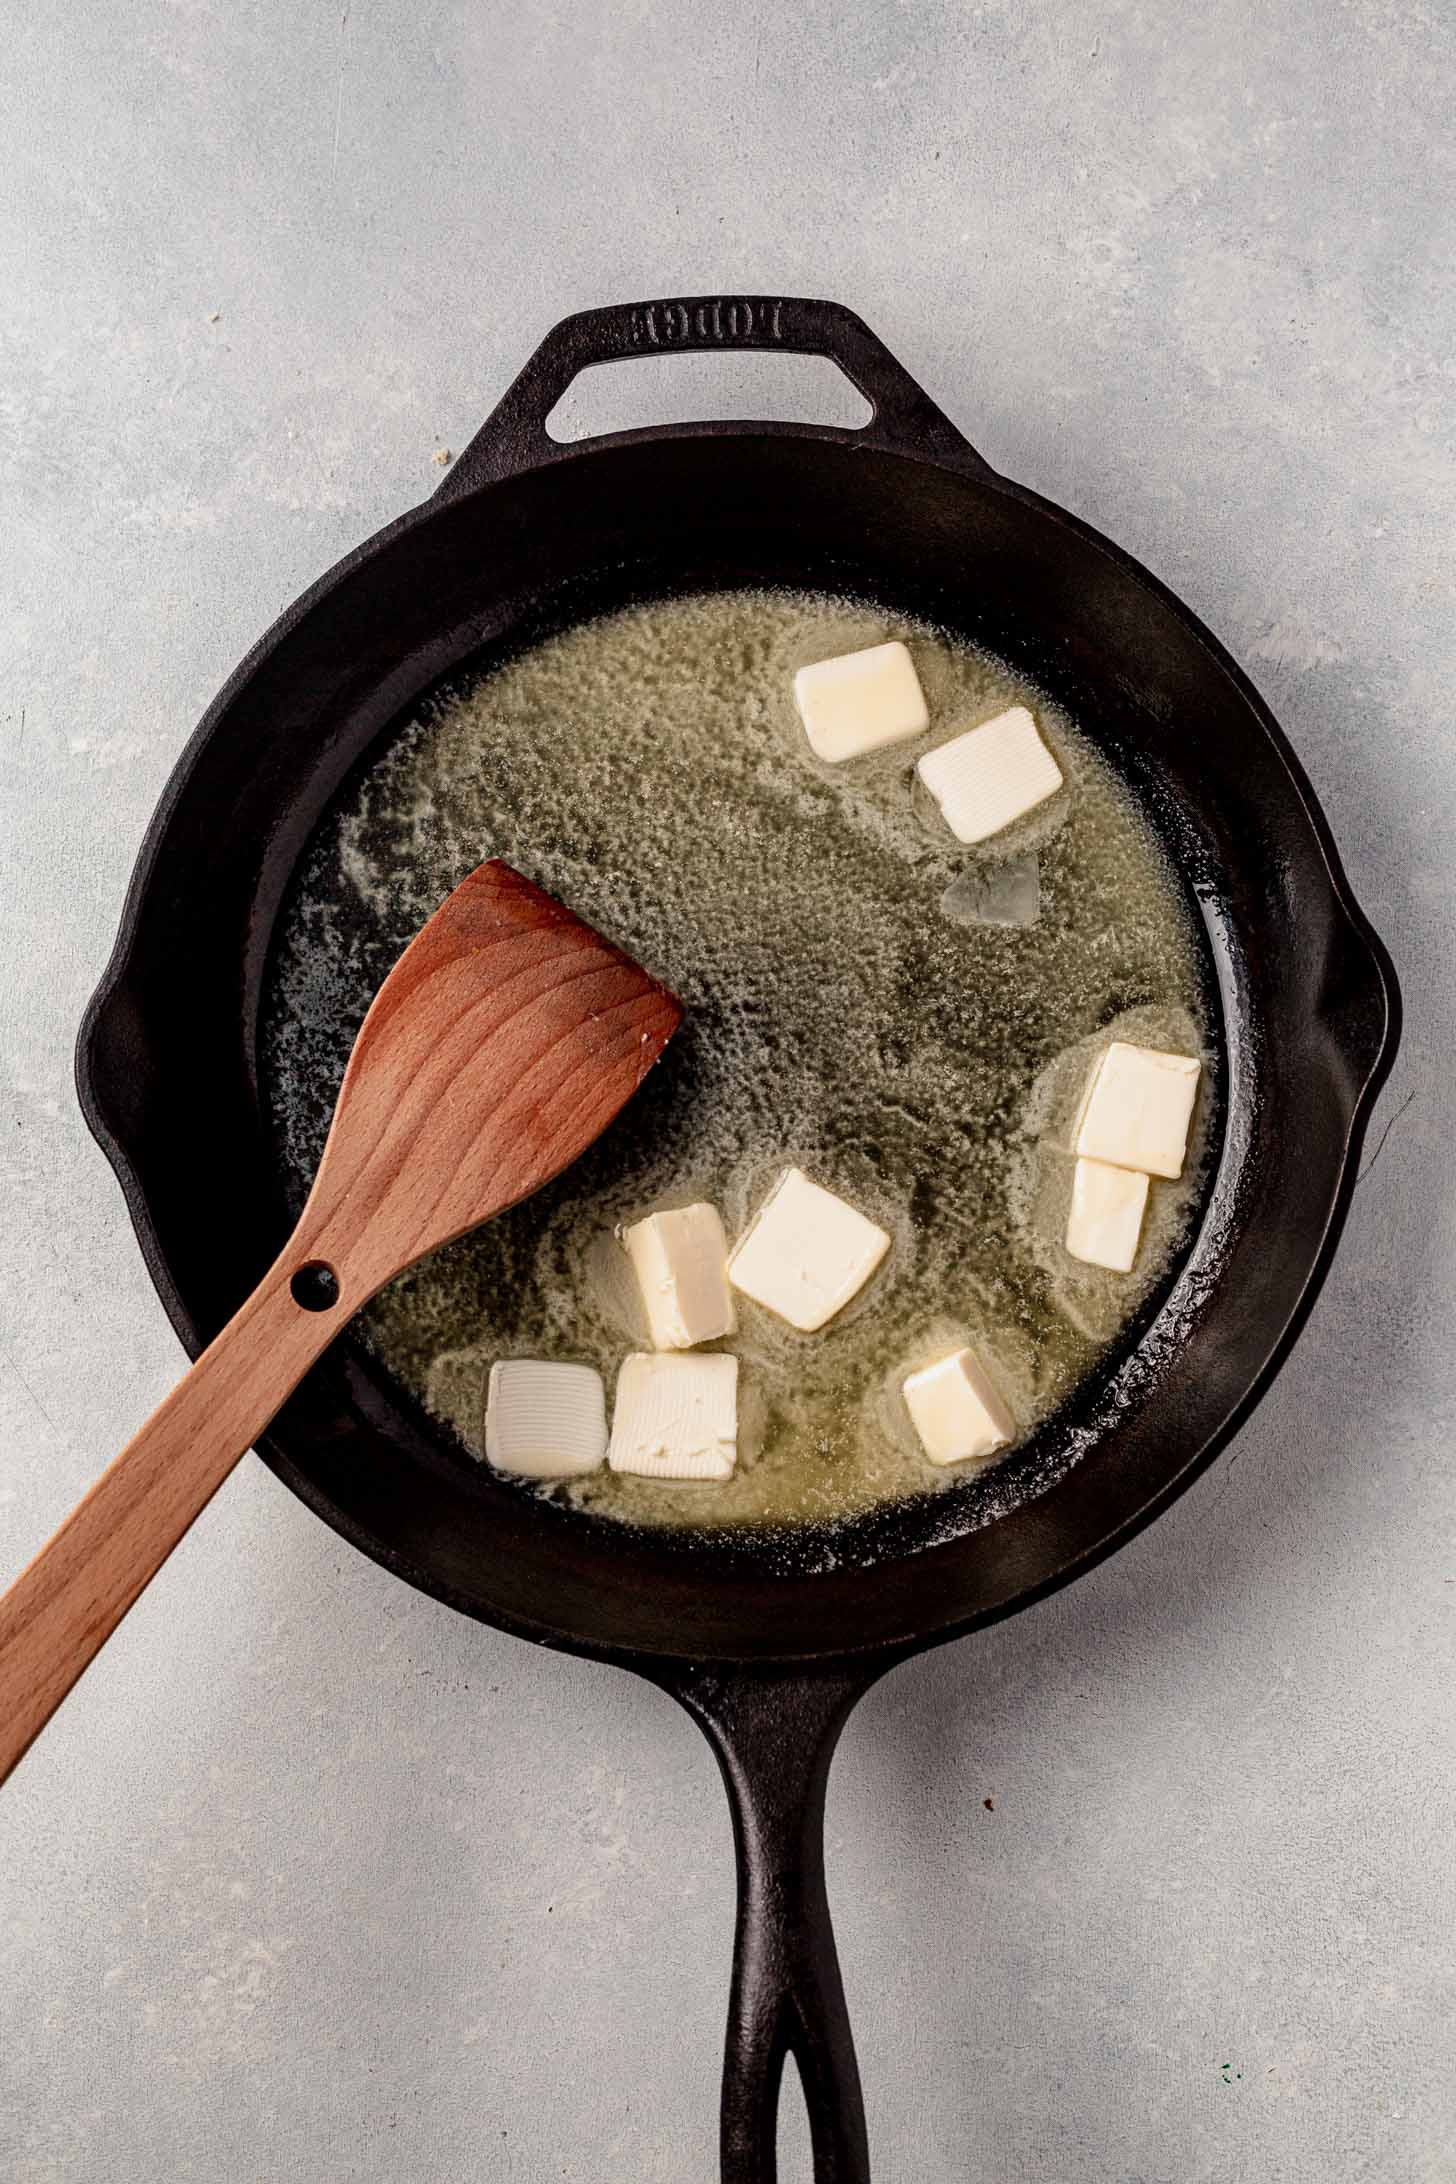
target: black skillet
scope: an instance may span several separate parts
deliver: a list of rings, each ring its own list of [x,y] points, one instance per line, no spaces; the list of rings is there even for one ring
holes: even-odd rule
[[[819,1569],[812,1539],[796,1561],[753,1541],[639,1536],[546,1509],[468,1464],[357,1347],[337,1344],[279,1416],[259,1453],[336,1530],[405,1580],[497,1628],[635,1669],[681,1700],[712,1741],[732,1801],[740,1893],[722,2106],[722,2176],[732,2184],[771,2184],[781,2064],[792,2050],[804,2081],[818,2184],[856,2184],[870,2175],[861,2094],[826,1902],[821,1821],[832,1748],[854,1702],[894,1662],[1020,1609],[1094,1565],[1170,1503],[1228,1440],[1281,1363],[1322,1279],[1346,1209],[1360,1134],[1397,1039],[1398,995],[1388,958],[1353,901],[1310,787],[1267,708],[1211,634],[1152,577],[1082,523],[992,472],[855,315],[822,300],[726,297],[607,308],[567,319],[551,333],[432,499],[351,554],[289,609],[238,669],[204,717],[169,783],[142,850],[114,955],[80,1032],[78,1075],[85,1116],[120,1178],[154,1282],[193,1355],[250,1290],[290,1227],[259,1074],[259,1014],[279,910],[318,819],[345,777],[442,677],[595,612],[662,593],[772,583],[856,593],[988,644],[1067,704],[1132,782],[1174,853],[1202,922],[1222,1032],[1219,1159],[1192,1248],[1122,1350],[1013,1460],[1017,1505],[991,1525],[949,1521],[943,1494],[877,1514],[834,1540],[837,1567]],[[579,370],[616,357],[709,348],[774,348],[830,357],[874,405],[866,428],[701,422],[558,445],[543,422]]]

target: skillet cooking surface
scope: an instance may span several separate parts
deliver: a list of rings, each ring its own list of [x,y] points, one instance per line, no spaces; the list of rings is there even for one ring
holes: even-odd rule
[[[781,1543],[778,1559],[824,1568],[867,1551],[845,1511],[913,1492],[934,1496],[939,1537],[984,1525],[1046,1485],[1070,1451],[1047,1435],[979,1474],[931,1471],[889,1399],[907,1369],[970,1339],[1030,1424],[1054,1410],[1130,1319],[1147,1326],[1203,1194],[1217,1132],[1217,1076],[1203,1099],[1186,1178],[1155,1193],[1136,1276],[1096,1274],[1061,1255],[1071,1163],[1040,1153],[1022,1129],[1049,1071],[1061,1114],[1107,1036],[1211,1052],[1212,969],[1174,861],[1087,735],[1002,666],[874,609],[784,594],[734,593],[650,606],[574,631],[432,704],[347,782],[282,913],[265,1001],[261,1072],[295,1212],[311,1185],[349,1045],[372,990],[434,903],[486,849],[521,868],[662,976],[689,1011],[662,1063],[609,1133],[556,1184],[397,1282],[359,1324],[363,1345],[463,1443],[462,1458],[478,1474],[486,1360],[495,1354],[572,1356],[598,1365],[610,1387],[629,1339],[603,1291],[621,1265],[610,1228],[683,1194],[714,1200],[734,1234],[788,1159],[835,1186],[896,1237],[889,1266],[828,1331],[804,1339],[747,1306],[738,1315],[748,1457],[727,1487],[667,1487],[599,1474],[552,1497],[564,1523],[594,1512],[704,1530],[745,1514],[821,1523],[815,1540]],[[1025,699],[1035,704],[1074,786],[978,856],[918,811],[909,773],[918,744],[836,773],[809,760],[790,693],[796,664],[893,635],[911,641],[940,733]],[[1030,850],[1039,868],[1040,911],[1022,930],[955,922],[939,905],[945,888]],[[771,1419],[756,1460],[755,1405]]]

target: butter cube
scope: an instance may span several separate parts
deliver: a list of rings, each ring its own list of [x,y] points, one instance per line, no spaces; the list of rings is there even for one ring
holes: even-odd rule
[[[1041,738],[1031,711],[1018,705],[921,756],[916,768],[957,839],[964,844],[979,843],[1000,831],[1060,789],[1063,779],[1058,763]]]
[[[639,1286],[653,1346],[662,1351],[687,1349],[733,1332],[734,1315],[726,1268],[727,1248],[721,1217],[711,1204],[700,1203],[649,1215],[624,1230],[622,1240]]]
[[[1198,1059],[1114,1040],[1093,1069],[1073,1133],[1073,1152],[1079,1156],[1173,1180],[1181,1174],[1201,1067]]]
[[[837,764],[924,732],[930,717],[911,656],[902,642],[890,642],[802,667],[794,678],[795,699],[811,748],[820,759]]]
[[[493,1364],[489,1374],[486,1413],[486,1456],[493,1468],[536,1480],[560,1479],[589,1473],[602,1462],[608,1444],[602,1376],[593,1368],[579,1364],[509,1359]]]
[[[640,1353],[627,1356],[619,1372],[608,1461],[612,1471],[671,1481],[726,1481],[733,1473],[736,1461],[738,1360],[732,1356]]]
[[[904,1380],[902,1394],[929,1461],[938,1465],[967,1462],[985,1464],[1015,1438],[1016,1423],[972,1349],[962,1348]]]
[[[1079,1260],[1114,1271],[1129,1272],[1134,1265],[1149,1192],[1148,1174],[1106,1164],[1101,1160],[1078,1158],[1075,1164],[1071,1205],[1066,1235],[1066,1249]]]
[[[729,1259],[729,1277],[734,1286],[805,1333],[819,1330],[858,1293],[890,1248],[890,1236],[853,1207],[794,1168],[786,1169]]]

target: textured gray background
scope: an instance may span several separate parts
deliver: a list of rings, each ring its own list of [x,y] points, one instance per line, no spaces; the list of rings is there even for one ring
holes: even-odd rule
[[[148,815],[194,718],[259,630],[315,573],[438,480],[432,449],[462,444],[548,322],[602,299],[742,286],[836,295],[858,306],[995,462],[1103,526],[1185,595],[1251,668],[1294,737],[1405,984],[1407,1033],[1339,1263],[1295,1359],[1230,1456],[1148,1535],[1070,1594],[888,1679],[854,1720],[830,1792],[831,1880],[883,2183],[1451,2180],[1453,1412],[1451,1105],[1453,896],[1452,216],[1456,21],[1416,0],[1069,5],[549,5],[4,0],[0,103],[0,796],[0,1576],[16,1570],[176,1374],[180,1359],[71,1090],[70,1049]],[[0,1798],[0,2175],[9,2180],[548,2179],[696,2184],[710,2175],[730,1914],[728,1826],[708,1753],[669,1702],[619,1674],[535,1653],[414,1596],[350,1553],[249,1459]],[[743,361],[603,393],[599,374],[581,413],[623,422],[768,399]],[[806,2175],[801,2118],[789,2115],[787,2177]]]

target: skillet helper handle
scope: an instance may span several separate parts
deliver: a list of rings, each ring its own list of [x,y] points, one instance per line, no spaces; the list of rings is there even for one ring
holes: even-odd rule
[[[826,1895],[823,1848],[824,1798],[834,1749],[849,1712],[880,1671],[876,1668],[815,1675],[693,1672],[668,1686],[706,1732],[720,1766],[732,1810],[738,1877],[738,1913],[722,2089],[720,2153],[722,2184],[775,2184],[778,2105],[784,2060],[792,2052],[798,2067],[810,2126],[815,2184],[871,2184],[861,2087]]]
[[[288,1286],[299,1256],[286,1254],[119,1455],[0,1600],[0,1777],[3,1781],[234,1466],[273,1417],[346,1316],[339,1306],[311,1311],[295,1302]]]
[[[858,314],[830,300],[771,296],[710,296],[605,306],[571,315],[553,327],[433,496],[446,501],[526,470],[573,457],[584,447],[630,441],[637,433],[612,434],[587,442],[559,443],[546,432],[546,419],[579,372],[597,364],[643,356],[718,350],[782,351],[820,356],[835,364],[870,403],[874,414],[863,428],[779,424],[774,429],[923,457],[991,477],[990,468]],[[759,426],[708,422],[671,427],[675,437],[752,432]]]

